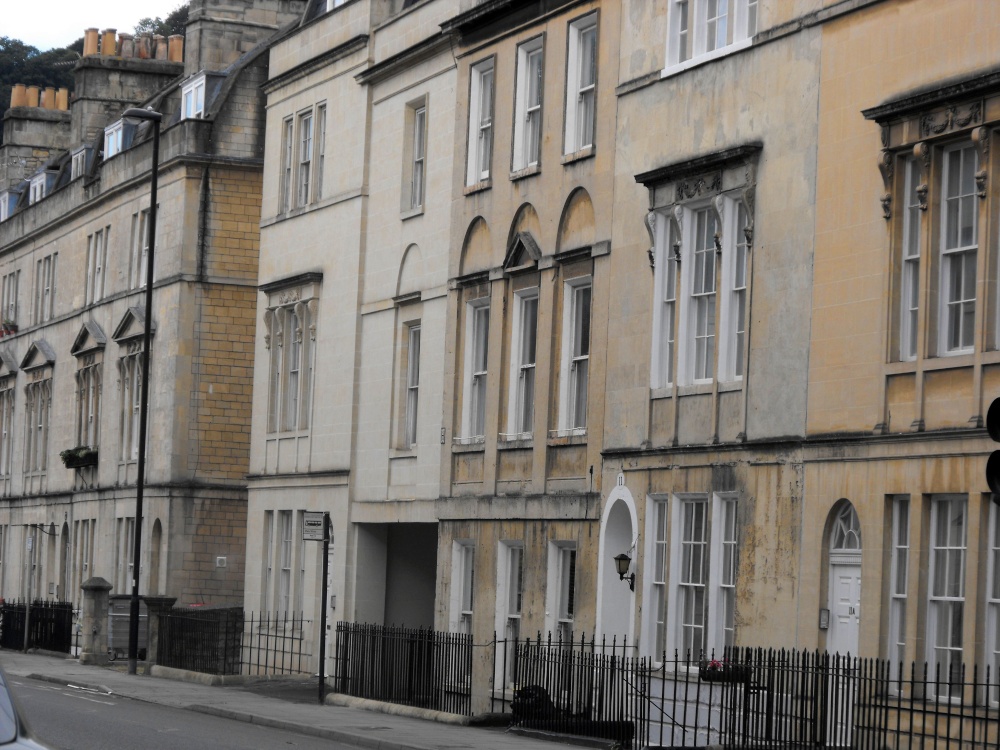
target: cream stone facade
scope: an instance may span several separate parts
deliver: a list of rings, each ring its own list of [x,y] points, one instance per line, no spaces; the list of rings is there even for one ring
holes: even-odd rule
[[[329,511],[333,530],[330,558],[329,619],[433,626],[437,552],[437,504],[440,498],[441,414],[446,332],[448,237],[454,135],[455,64],[440,24],[455,13],[457,4],[444,0],[421,3],[358,0],[328,10],[324,2],[309,5],[298,28],[271,51],[263,209],[248,539],[256,564],[246,571],[247,608],[305,614],[304,638],[315,648],[321,601],[321,544],[300,540],[304,512]]]
[[[297,29],[271,51],[247,536],[261,568],[246,570],[248,607],[320,613],[319,548],[299,540],[304,511],[329,511],[334,524],[330,618],[470,633],[477,644],[535,632],[614,639],[658,664],[675,651],[699,657],[732,645],[793,647],[940,664],[996,664],[1000,605],[993,597],[1000,524],[982,474],[990,444],[983,429],[1000,341],[992,132],[998,76],[988,57],[996,15],[979,3],[872,0],[777,3],[687,0],[516,2],[354,0],[310,5]],[[975,45],[941,35],[958,53],[919,56],[907,41],[928,28],[977,29]],[[614,557],[628,555],[635,590],[617,574]]]
[[[164,115],[159,157],[157,230],[155,248],[149,422],[139,592],[177,597],[179,605],[243,603],[246,503],[263,135],[263,100],[258,88],[268,73],[265,40],[301,13],[301,3],[254,0],[236,4],[197,0],[191,3],[188,47],[160,39],[159,45],[106,31],[102,54],[85,55],[76,66],[77,88],[51,157],[22,183],[12,179],[2,186],[18,197],[0,226],[0,275],[3,279],[2,410],[0,485],[0,597],[67,600],[80,604],[80,583],[97,575],[112,583],[112,595],[131,590],[135,516],[135,491],[152,140],[148,126],[115,125],[129,106],[150,106]],[[4,119],[52,120],[47,111],[18,105]],[[185,109],[185,86],[202,81],[200,109]],[[13,137],[0,150],[19,148]]]

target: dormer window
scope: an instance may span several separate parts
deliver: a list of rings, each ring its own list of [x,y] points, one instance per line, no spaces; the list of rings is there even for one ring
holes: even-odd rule
[[[7,220],[13,212],[18,195],[16,192],[9,190],[0,191],[0,222]]]
[[[205,94],[205,76],[202,74],[191,80],[182,87],[182,118],[187,119],[200,118],[204,116]]]
[[[346,3],[348,0],[325,0],[326,4],[326,11],[328,12]]]
[[[32,205],[44,198],[46,195],[47,173],[43,172],[32,176],[29,189],[29,205]]]
[[[89,166],[92,149],[90,146],[82,146],[72,153],[71,168],[71,180],[75,180],[85,174]]]
[[[104,159],[108,159],[120,153],[123,149],[123,143],[124,121],[120,119],[105,128],[104,153]]]

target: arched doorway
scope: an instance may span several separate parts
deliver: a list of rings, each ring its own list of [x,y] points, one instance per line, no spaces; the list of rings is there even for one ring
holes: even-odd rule
[[[862,541],[859,520],[853,504],[843,498],[831,511],[831,522],[829,526],[829,573],[828,604],[830,619],[827,637],[827,652],[856,655],[858,651],[860,621]]]
[[[633,573],[637,563],[636,538],[637,516],[632,495],[624,483],[624,475],[619,473],[616,485],[608,497],[602,520],[598,567],[598,592],[597,635],[605,637],[609,644],[614,637],[619,644],[625,638],[631,644],[634,639],[634,620],[635,596],[627,583],[620,580],[613,556],[625,552],[633,559]]]

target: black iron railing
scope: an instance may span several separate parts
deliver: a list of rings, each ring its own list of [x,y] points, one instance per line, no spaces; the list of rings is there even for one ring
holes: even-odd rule
[[[861,750],[891,748],[1000,748],[997,676],[988,668],[966,669],[960,665],[942,670],[939,666],[891,664],[885,660],[833,655],[821,652],[730,648],[716,658],[664,657],[662,667],[649,674],[650,721],[641,733],[650,747],[669,747],[721,745],[725,747],[852,747]]]
[[[160,618],[157,648],[157,661],[160,665],[217,675],[239,674],[241,663],[241,637],[243,629],[243,612],[238,607],[201,610],[173,610]]]
[[[305,619],[302,614],[289,612],[257,613],[247,612],[244,616],[244,625],[242,633],[242,673],[253,675],[289,675],[316,674],[318,667],[313,658],[313,641],[316,636],[312,634],[313,621]]]
[[[637,732],[647,724],[649,664],[646,659],[632,656],[632,649],[626,641],[588,638],[584,636],[565,641],[539,635],[534,639],[495,642],[491,711],[511,714],[512,724],[526,728],[611,740],[623,747],[631,747]]]
[[[36,600],[30,604],[30,612],[26,602],[16,601],[4,601],[0,606],[0,647],[15,650],[35,648],[62,653],[70,653],[74,636],[73,619],[74,614],[72,603]],[[25,625],[27,619],[28,637],[25,641]]]
[[[462,715],[471,715],[472,639],[469,635],[428,630],[355,623],[338,622],[336,628],[337,638],[336,661],[333,678],[334,690],[339,693],[398,704],[414,706]]]

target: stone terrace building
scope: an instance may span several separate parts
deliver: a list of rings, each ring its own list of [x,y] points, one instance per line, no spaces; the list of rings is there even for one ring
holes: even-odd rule
[[[259,86],[267,77],[266,41],[301,14],[302,4],[292,0],[192,1],[185,51],[177,38],[153,40],[105,31],[99,45],[97,29],[88,29],[68,121],[48,143],[54,155],[21,183],[3,185],[17,196],[0,227],[0,259],[4,332],[0,345],[0,596],[79,600],[80,583],[94,575],[108,579],[118,594],[131,590],[137,441],[152,140],[149,130],[120,121],[124,108],[147,105],[162,113],[148,444],[140,591],[177,597],[180,603],[242,603],[251,386],[263,145],[263,100]],[[29,101],[6,112],[5,122],[51,121],[52,114]],[[15,137],[2,147],[7,153],[20,147]]]

